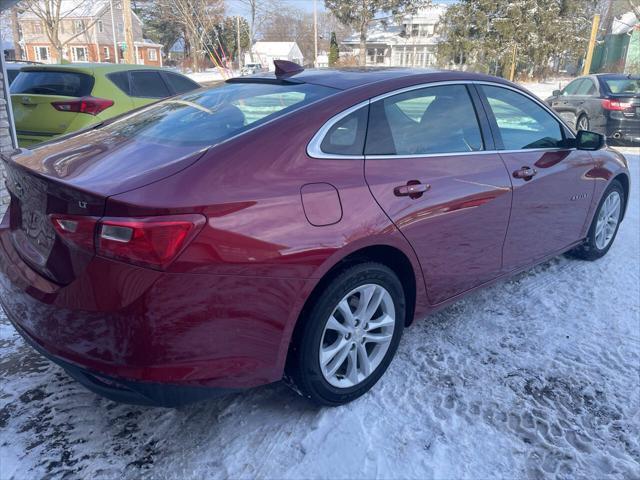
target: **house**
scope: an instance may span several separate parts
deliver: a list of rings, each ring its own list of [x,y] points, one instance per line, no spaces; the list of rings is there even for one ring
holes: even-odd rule
[[[270,72],[275,70],[273,60],[288,60],[303,65],[304,59],[301,51],[296,42],[274,42],[258,41],[253,46],[251,54],[245,53],[245,64],[250,63],[261,63],[262,67],[268,68]]]
[[[437,45],[442,40],[438,33],[440,19],[446,11],[447,5],[435,4],[429,7],[420,10],[415,14],[406,16],[399,21],[391,20],[379,20],[372,24],[367,33],[366,44],[366,66],[419,67],[428,67],[436,64],[436,55]],[[359,35],[355,34],[345,39],[342,43],[346,51],[350,51],[351,55],[358,56],[360,47]]]
[[[112,16],[111,3],[107,0],[98,0],[91,2],[79,0],[62,0],[61,5],[61,21],[59,31],[60,40],[64,43],[62,54],[63,59],[72,62],[123,62],[126,47],[122,6],[119,0],[113,0],[114,10]],[[21,33],[21,44],[28,60],[46,63],[56,63],[60,61],[57,50],[48,38],[42,20],[29,10],[25,10],[19,17],[18,21]],[[162,46],[144,39],[142,35],[142,20],[133,12],[132,23],[136,63],[140,64],[162,66]]]

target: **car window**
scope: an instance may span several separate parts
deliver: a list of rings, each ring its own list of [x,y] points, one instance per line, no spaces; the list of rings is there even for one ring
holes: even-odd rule
[[[623,79],[606,79],[604,80],[608,87],[611,92],[615,94],[621,93],[636,94],[640,94],[640,79],[635,78],[625,78]]]
[[[561,147],[564,139],[560,123],[548,112],[535,102],[524,95],[505,88],[481,85],[496,120],[505,149],[510,150],[537,148],[556,148]]]
[[[364,150],[364,144],[366,133],[368,114],[368,107],[365,106],[350,114],[341,119],[332,126],[323,138],[320,149],[324,153],[342,155],[362,155]]]
[[[583,83],[584,79],[576,79],[570,83],[562,90],[562,94],[565,95],[575,95],[582,83]]]
[[[11,94],[31,94],[54,95],[77,97],[87,96],[91,94],[94,82],[93,77],[87,74],[76,72],[58,71],[48,70],[46,71],[22,70],[11,85],[10,90]]]
[[[449,85],[422,88],[385,98],[372,103],[370,107],[369,122],[365,152],[369,155],[413,155],[478,151],[483,149],[482,137],[475,110],[466,86],[462,85]]]
[[[166,85],[157,71],[134,71],[130,73],[130,83],[131,95],[135,97],[160,98],[170,97],[171,93]]]
[[[309,84],[291,84],[281,85],[257,83],[232,83],[224,82],[205,90],[201,89],[156,103],[149,107],[134,113],[103,127],[104,130],[115,136],[119,136],[157,143],[165,142],[182,146],[210,146],[285,114],[338,91],[332,88]]]
[[[164,72],[165,79],[175,93],[180,94],[184,93],[200,88],[200,85],[188,78],[184,76],[173,73],[168,72]]]
[[[20,72],[20,70],[18,69],[7,69],[7,76],[9,84],[10,86]]]
[[[117,72],[111,73],[106,75],[108,79],[118,87],[122,91],[127,95],[131,95],[129,79],[129,73],[126,71],[122,72]]]
[[[581,82],[576,93],[576,95],[592,95],[596,92],[596,88],[594,82],[590,79],[585,79],[585,80]]]

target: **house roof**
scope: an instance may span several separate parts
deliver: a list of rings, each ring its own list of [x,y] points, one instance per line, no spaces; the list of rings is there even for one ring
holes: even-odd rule
[[[288,56],[292,50],[296,49],[300,50],[296,42],[280,42],[258,41],[253,46],[253,51],[258,54],[273,56]]]

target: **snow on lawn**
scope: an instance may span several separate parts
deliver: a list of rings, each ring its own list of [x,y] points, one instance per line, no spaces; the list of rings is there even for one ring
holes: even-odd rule
[[[315,408],[280,383],[175,410],[120,405],[91,394],[25,345],[5,319],[0,319],[0,431],[0,478],[329,478],[544,478],[640,478],[640,233],[640,155],[627,148],[633,177],[630,207],[615,244],[606,257],[593,263],[558,257],[512,279],[482,291],[408,327],[390,369],[371,393],[344,408]]]

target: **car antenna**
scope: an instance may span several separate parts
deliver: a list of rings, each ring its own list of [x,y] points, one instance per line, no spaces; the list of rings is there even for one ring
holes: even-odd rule
[[[284,76],[294,75],[303,71],[305,71],[303,67],[297,63],[285,60],[274,60],[275,70],[275,74],[277,77]]]

